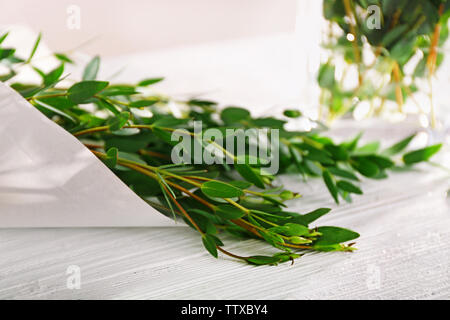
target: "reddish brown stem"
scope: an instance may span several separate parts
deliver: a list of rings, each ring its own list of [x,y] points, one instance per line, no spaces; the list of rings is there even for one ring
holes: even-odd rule
[[[216,246],[217,249],[223,253],[229,256],[234,258],[243,260],[247,261],[248,258],[246,257],[241,256],[237,255],[234,254],[218,246]]]
[[[197,224],[190,216],[185,210],[179,203],[167,188],[164,184],[161,184],[163,188],[166,192],[168,195],[179,209],[188,220],[197,230],[202,236],[204,233]]]
[[[147,155],[153,157],[159,158],[165,160],[170,160],[170,157],[164,154],[148,150],[140,149],[139,152],[141,155]]]
[[[441,26],[439,22],[438,20],[438,22],[435,26],[435,27],[430,47],[430,50],[429,55],[427,59],[427,66],[429,70],[430,75],[433,75],[436,67],[437,54],[437,50],[440,34]],[[439,8],[439,16],[441,16],[443,12],[444,8],[444,4],[441,4]]]

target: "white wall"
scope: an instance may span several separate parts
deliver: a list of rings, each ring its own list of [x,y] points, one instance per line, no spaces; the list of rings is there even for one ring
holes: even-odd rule
[[[46,43],[54,50],[65,51],[92,38],[93,40],[82,49],[91,54],[109,55],[199,43],[210,41],[246,37],[281,32],[291,32],[295,31],[296,0],[131,0],[13,0],[0,0],[0,24],[25,24],[33,29],[44,33]],[[80,10],[80,29],[70,29],[67,23],[73,21],[74,14],[66,12],[71,5],[79,6]]]

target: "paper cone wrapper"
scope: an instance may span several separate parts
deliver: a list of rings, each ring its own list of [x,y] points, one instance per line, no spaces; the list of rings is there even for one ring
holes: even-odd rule
[[[176,225],[173,221],[158,212],[137,195],[72,135],[46,117],[11,88],[0,82],[0,228],[21,227],[111,227],[150,226],[155,227]]]

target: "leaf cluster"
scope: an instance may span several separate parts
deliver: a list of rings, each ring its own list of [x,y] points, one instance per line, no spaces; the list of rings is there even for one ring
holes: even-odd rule
[[[33,57],[40,42],[40,36],[27,59],[16,57],[14,48],[0,48],[0,64],[9,68],[9,73],[1,78],[44,114],[75,136],[139,196],[160,212],[175,219],[182,219],[200,234],[205,249],[216,258],[220,252],[254,265],[272,265],[298,258],[305,251],[353,251],[352,244],[343,244],[359,237],[358,233],[341,227],[312,225],[318,219],[329,212],[329,208],[320,208],[309,213],[288,212],[286,202],[301,197],[298,193],[274,185],[275,175],[262,175],[263,160],[249,161],[250,155],[245,153],[243,163],[233,156],[235,150],[222,149],[224,155],[234,157],[231,164],[212,165],[196,164],[173,164],[170,157],[173,145],[171,133],[180,127],[203,148],[215,146],[215,142],[198,136],[194,131],[193,120],[201,120],[206,130],[212,128],[223,131],[227,129],[267,128],[280,130],[280,173],[297,174],[299,178],[320,177],[337,203],[341,197],[350,202],[351,194],[363,194],[359,184],[361,177],[379,179],[387,177],[387,171],[401,165],[408,166],[428,159],[439,150],[440,144],[404,154],[402,163],[395,163],[392,157],[404,151],[414,136],[409,137],[382,151],[378,142],[360,145],[360,136],[338,144],[318,131],[302,132],[284,130],[285,121],[271,117],[254,118],[247,109],[232,106],[219,110],[216,102],[197,99],[178,101],[187,111],[180,117],[174,116],[167,104],[176,102],[166,96],[147,92],[164,78],[158,77],[145,79],[134,84],[114,84],[97,79],[101,59],[95,56],[84,68],[82,79],[67,87],[61,86],[61,81],[66,79],[65,66],[74,62],[67,54],[54,54],[61,64],[49,73],[33,68],[41,77],[41,82],[37,84],[14,82],[14,78],[23,66],[33,64]],[[276,253],[270,256],[240,256],[226,251],[221,238],[226,233],[240,239],[258,238],[275,249]],[[285,115],[292,118],[303,116],[298,110],[286,110]],[[6,34],[0,37],[0,44],[6,38]]]
[[[445,0],[323,0],[323,16],[329,23],[328,37],[324,44],[329,53],[329,60],[321,64],[318,74],[318,82],[322,90],[321,103],[327,107],[330,119],[340,116],[354,109],[361,103],[370,103],[373,113],[381,113],[388,101],[396,103],[400,112],[405,101],[420,89],[420,80],[430,78],[443,61],[444,54],[441,49],[448,37],[448,20],[450,16],[450,2]],[[350,89],[345,84],[348,79],[348,72],[344,71],[342,76],[337,74],[335,66],[339,60],[344,60],[345,70],[356,69],[358,74],[357,85]],[[373,8],[378,8],[375,12]]]

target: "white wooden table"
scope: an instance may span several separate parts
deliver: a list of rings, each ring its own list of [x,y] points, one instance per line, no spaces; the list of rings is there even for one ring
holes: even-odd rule
[[[188,228],[103,228],[61,229],[0,229],[0,298],[7,299],[251,299],[374,299],[382,298],[403,299],[450,299],[450,205],[446,193],[450,186],[448,173],[425,165],[418,167],[417,172],[395,173],[388,180],[363,182],[364,196],[354,198],[354,202],[336,207],[321,181],[313,180],[304,185],[298,177],[282,177],[286,186],[303,194],[303,198],[291,202],[290,209],[305,212],[323,205],[335,208],[329,215],[319,220],[320,224],[333,224],[354,229],[362,235],[357,242],[358,251],[351,253],[308,253],[292,265],[254,267],[222,256],[216,261],[206,253],[197,234]],[[149,75],[169,74],[168,84],[160,88],[177,93],[195,92],[209,83],[223,91],[210,92],[210,96],[230,102],[237,96],[256,111],[255,106],[259,100],[264,108],[273,107],[278,100],[284,106],[298,98],[293,86],[287,88],[281,84],[275,88],[261,81],[248,89],[237,84],[225,84],[234,75],[228,68],[229,60],[216,61],[218,75],[208,77],[205,70],[191,73],[188,67],[174,79],[185,60],[179,61],[180,56],[195,57],[188,49],[183,55],[174,53],[156,54],[149,61],[149,67],[141,71],[133,61],[142,62],[143,55],[138,55],[129,61],[130,71],[123,74],[123,80]],[[266,245],[254,240],[240,242],[225,238],[226,247],[237,254],[263,254],[271,251]],[[79,266],[81,285],[79,289],[67,288],[70,266]],[[274,62],[269,64],[268,76],[289,74],[289,67],[281,68]],[[408,133],[396,125],[390,132],[382,131],[391,139],[400,138]],[[335,131],[338,136],[350,136],[360,129],[338,126]],[[210,63],[214,58],[207,59],[208,53],[197,55],[193,68]],[[107,62],[105,72],[116,66],[119,70],[121,58]],[[259,79],[258,72],[242,76],[249,82]],[[283,58],[283,51],[271,51],[275,62]],[[380,132],[368,129],[368,138],[379,136]],[[244,57],[237,69],[247,66]],[[449,161],[443,155],[439,161]],[[278,97],[279,88],[285,88]],[[280,78],[286,85],[290,82]]]
[[[413,174],[397,174],[389,180],[364,182],[365,195],[356,199],[353,204],[340,206],[321,222],[353,228],[362,234],[356,245],[360,249],[353,253],[310,253],[296,261],[295,265],[284,264],[277,267],[254,267],[223,257],[215,260],[204,251],[197,234],[187,228],[21,229],[0,230],[0,298],[53,299],[213,299],[323,299],[406,298],[437,299],[450,298],[450,211],[445,192],[448,187],[448,177],[434,177],[430,174],[418,173]],[[303,192],[305,200],[296,200],[292,207],[298,210],[307,210],[318,205],[332,205],[329,195],[317,180],[306,185],[291,182],[290,186]],[[239,254],[252,254],[270,251],[265,245],[253,240],[240,243],[228,238],[227,248]],[[72,265],[79,266],[81,273],[81,289],[67,289],[67,268]]]

